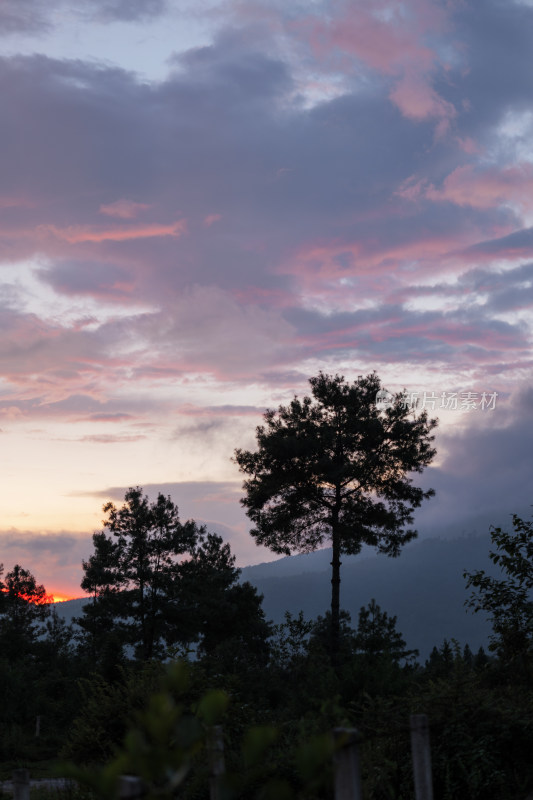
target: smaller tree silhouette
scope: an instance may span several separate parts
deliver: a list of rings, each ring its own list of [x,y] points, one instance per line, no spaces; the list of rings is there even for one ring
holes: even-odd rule
[[[0,649],[3,655],[22,656],[32,648],[40,634],[44,631],[43,624],[50,614],[50,604],[54,598],[47,594],[44,586],[37,583],[36,579],[32,573],[17,564],[5,577],[5,581],[1,580],[4,565],[0,565],[0,637],[1,642]]]
[[[489,648],[494,651],[507,663],[522,667],[531,674],[533,655],[533,520],[525,521],[516,515],[512,515],[514,533],[507,533],[499,527],[491,527],[490,534],[494,550],[489,551],[489,558],[493,563],[501,568],[503,578],[490,577],[483,569],[470,573],[464,571],[464,576],[467,580],[466,587],[475,589],[465,604],[475,612],[484,611],[489,615],[493,629],[493,634]]]

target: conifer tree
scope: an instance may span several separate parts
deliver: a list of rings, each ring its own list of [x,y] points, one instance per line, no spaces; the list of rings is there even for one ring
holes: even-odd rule
[[[416,531],[408,527],[413,521],[412,511],[435,493],[412,485],[412,473],[420,473],[434,458],[432,431],[438,422],[429,419],[426,411],[416,414],[409,409],[401,394],[392,397],[386,408],[380,408],[376,401],[381,388],[379,376],[373,373],[350,384],[341,376],[321,374],[310,379],[312,397],[294,398],[288,406],[265,412],[263,425],[256,429],[257,451],[236,449],[234,459],[246,477],[242,503],[255,526],[250,533],[258,542],[283,555],[312,551],[329,542],[332,547],[331,646],[334,663],[339,649],[340,579],[341,554],[358,554],[365,543],[390,556],[398,556],[402,545],[416,537]]]

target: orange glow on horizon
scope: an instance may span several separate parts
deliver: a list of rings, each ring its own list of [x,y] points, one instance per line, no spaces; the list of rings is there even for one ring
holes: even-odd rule
[[[44,605],[49,604],[54,602],[54,596],[51,594],[45,594],[41,597],[34,597],[21,592],[22,593],[17,593],[17,597],[38,605]],[[8,593],[8,589],[4,587],[1,591]]]

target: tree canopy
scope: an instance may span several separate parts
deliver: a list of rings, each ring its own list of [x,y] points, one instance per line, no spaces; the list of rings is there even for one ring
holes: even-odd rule
[[[343,376],[320,374],[310,379],[312,397],[295,397],[289,405],[265,412],[264,423],[256,429],[257,451],[236,449],[234,459],[246,477],[244,484],[245,496],[241,501],[255,526],[251,531],[257,542],[281,554],[312,551],[329,541],[332,546],[332,650],[335,655],[339,642],[340,554],[357,554],[365,543],[388,555],[398,556],[401,546],[418,535],[408,527],[413,521],[412,511],[435,492],[414,486],[410,473],[421,473],[434,457],[432,432],[438,421],[429,418],[426,411],[415,414],[397,393],[385,409],[377,407],[376,398],[381,388],[380,378],[373,373],[350,384]]]
[[[29,571],[17,564],[6,574],[5,581],[2,581],[3,565],[0,564],[0,649],[5,653],[20,653],[27,652],[33,645],[40,633],[44,630],[43,625],[50,613],[49,605],[52,601],[52,597],[46,594],[45,586],[37,583],[35,576]]]
[[[103,523],[106,530],[93,534],[94,553],[87,561],[83,561],[84,577],[80,587],[93,595],[93,605],[88,607],[79,622],[82,627],[102,644],[108,640],[112,619],[121,618],[119,629],[127,642],[133,645],[142,658],[150,659],[161,637],[160,627],[163,608],[168,601],[169,587],[175,570],[177,557],[187,552],[194,544],[198,535],[197,525],[191,521],[181,525],[177,508],[170,498],[160,494],[152,503],[139,486],[126,491],[123,505],[119,508],[110,501],[103,509],[107,516]]]
[[[83,617],[77,620],[84,632],[84,639],[94,654],[106,652],[111,660],[120,661],[120,653],[124,644],[131,645],[140,661],[163,655],[170,648],[187,648],[196,642],[200,652],[213,652],[225,637],[231,639],[245,624],[255,623],[254,636],[264,642],[269,633],[261,607],[261,598],[250,584],[238,584],[240,570],[236,568],[230,545],[192,520],[181,523],[178,508],[169,497],[160,494],[152,503],[140,487],[128,489],[121,508],[110,502],[105,505],[104,530],[93,534],[94,553],[83,564],[84,575],[81,586],[94,600],[84,606]]]

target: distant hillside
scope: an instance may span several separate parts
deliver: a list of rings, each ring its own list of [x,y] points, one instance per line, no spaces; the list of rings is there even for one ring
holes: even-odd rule
[[[69,625],[72,621],[73,617],[81,615],[83,606],[88,600],[88,598],[78,598],[70,600],[55,603],[54,605],[59,616],[63,618]]]
[[[377,555],[370,548],[358,556],[344,557],[341,569],[341,606],[349,611],[355,624],[360,608],[374,598],[385,611],[398,617],[398,627],[410,648],[418,648],[424,659],[434,645],[442,643],[444,638],[456,638],[462,645],[468,642],[473,650],[487,645],[490,629],[482,615],[467,613],[463,605],[467,597],[463,572],[482,568],[493,574],[499,574],[488,558],[490,539],[488,532],[482,535],[473,535],[450,539],[429,538],[407,545],[398,559]],[[241,581],[249,580],[264,596],[263,606],[267,617],[275,622],[282,622],[286,609],[296,614],[302,609],[307,618],[314,618],[325,613],[330,603],[330,572],[331,550],[327,549],[307,555],[293,556],[268,563],[242,568]],[[56,604],[57,612],[68,621],[81,613],[82,606],[88,600],[83,598]]]
[[[469,536],[448,540],[432,538],[410,544],[397,559],[378,555],[344,558],[341,570],[341,606],[350,613],[355,624],[360,608],[374,598],[385,611],[398,617],[398,627],[410,647],[419,649],[422,657],[426,657],[433,645],[442,643],[443,638],[456,638],[462,645],[468,642],[473,649],[487,645],[490,628],[482,615],[467,613],[463,605],[467,597],[463,572],[482,568],[494,575],[498,572],[487,557],[491,538],[486,534],[482,536]],[[277,622],[282,620],[286,609],[296,614],[301,608],[307,618],[313,618],[329,609],[331,588],[329,563],[332,551],[325,550],[320,552],[321,562],[327,567],[322,571],[308,571],[281,577],[268,577],[267,564],[262,565],[262,575],[258,577],[254,567],[242,569],[242,579],[252,582],[264,596],[263,606],[267,617]],[[271,575],[277,570],[278,561],[271,564]],[[297,562],[308,569],[309,561]]]
[[[253,582],[262,578],[287,577],[308,573],[322,572],[329,569],[332,556],[330,547],[310,553],[283,557],[274,561],[243,567],[242,572],[244,579]],[[343,563],[358,563],[363,559],[376,555],[371,548],[364,548],[358,556],[343,556]]]
[[[415,526],[419,532],[419,536],[416,541],[407,547],[416,547],[421,543],[431,539],[455,540],[460,537],[473,536],[487,536],[491,525],[500,526],[507,530],[511,529],[511,514],[506,512],[494,513],[490,512],[473,515],[455,522],[449,522],[443,525],[434,525],[420,524],[415,521]],[[280,558],[274,561],[262,563],[243,568],[243,572],[251,583],[258,578],[281,577],[300,574],[306,572],[318,572],[329,570],[331,558],[331,548],[319,550],[308,554]],[[358,556],[343,556],[344,565],[359,563],[365,558],[374,558],[376,554],[373,548],[365,546]],[[526,520],[531,517],[531,507],[518,510],[517,514]]]

